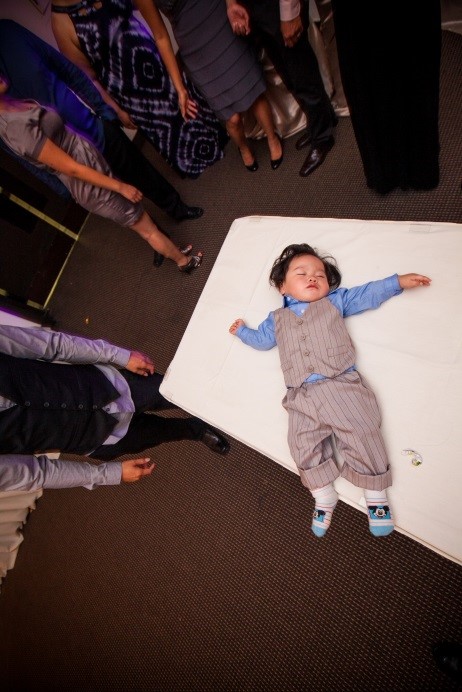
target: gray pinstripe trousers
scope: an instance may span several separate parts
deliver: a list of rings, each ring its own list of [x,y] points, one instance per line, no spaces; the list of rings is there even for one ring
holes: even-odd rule
[[[373,490],[382,490],[391,485],[391,473],[383,439],[380,430],[381,417],[375,396],[356,370],[336,377],[313,383],[304,383],[299,387],[289,389],[282,403],[289,415],[288,441],[291,453],[298,468],[303,485],[312,490],[322,487],[342,476],[358,487]],[[336,446],[344,461],[343,467],[339,469],[333,455],[331,433],[334,433]]]

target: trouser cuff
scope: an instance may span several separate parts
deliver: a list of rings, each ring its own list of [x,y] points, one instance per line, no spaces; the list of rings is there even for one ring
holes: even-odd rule
[[[314,468],[306,470],[299,468],[299,472],[302,484],[310,490],[314,490],[323,487],[338,478],[340,474],[338,467],[333,459],[329,459]]]
[[[373,476],[358,473],[345,463],[341,472],[341,476],[356,486],[364,489],[381,491],[391,486],[392,484],[391,470],[389,466],[385,473]]]

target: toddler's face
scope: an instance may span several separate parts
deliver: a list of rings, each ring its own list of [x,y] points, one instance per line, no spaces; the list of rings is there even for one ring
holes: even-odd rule
[[[309,255],[301,255],[296,257],[291,261],[284,281],[280,289],[281,294],[288,294],[297,300],[305,302],[313,302],[321,299],[328,295],[330,290],[323,263],[319,258]]]

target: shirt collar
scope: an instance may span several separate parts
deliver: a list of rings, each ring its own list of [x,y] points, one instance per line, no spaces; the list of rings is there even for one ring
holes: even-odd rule
[[[289,307],[297,305],[306,306],[308,305],[308,303],[299,301],[288,294],[283,295],[283,307]]]

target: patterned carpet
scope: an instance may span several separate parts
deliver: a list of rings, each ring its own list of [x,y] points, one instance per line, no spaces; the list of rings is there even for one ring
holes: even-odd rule
[[[0,642],[1,678],[6,690],[179,692],[208,691],[276,692],[389,689],[429,691],[458,689],[434,664],[430,646],[442,638],[462,642],[462,568],[399,533],[379,541],[368,534],[365,516],[341,502],[336,510],[334,531],[317,541],[309,529],[312,500],[295,475],[233,440],[231,454],[223,460],[198,443],[186,442],[164,445],[151,453],[158,465],[152,477],[139,484],[88,490],[46,491],[28,522],[16,565],[3,582],[0,600]],[[251,214],[461,222],[462,130],[462,36],[444,31],[441,94],[441,184],[431,192],[393,192],[383,198],[366,187],[350,121],[342,118],[337,128],[337,143],[321,168],[306,180],[297,176],[305,154],[295,150],[293,138],[285,141],[285,161],[279,170],[271,171],[265,142],[254,143],[261,169],[252,175],[244,169],[235,150],[228,145],[225,158],[194,181],[177,179],[146,145],[144,149],[190,204],[202,204],[207,211],[201,220],[176,225],[152,208],[153,214],[179,244],[190,241],[205,251],[203,267],[190,276],[182,276],[170,261],[155,270],[148,246],[128,231],[96,217],[89,218],[49,305],[58,329],[98,337],[152,354],[159,372],[168,367],[233,219]]]

